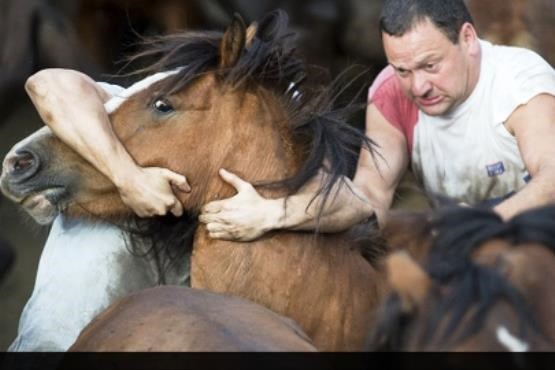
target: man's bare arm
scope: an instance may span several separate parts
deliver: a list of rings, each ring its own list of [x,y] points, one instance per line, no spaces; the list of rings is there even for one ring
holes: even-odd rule
[[[101,88],[89,77],[77,71],[61,69],[49,69],[38,72],[27,80],[25,88],[43,121],[50,127],[54,134],[71,147],[111,180],[118,188],[124,202],[141,217],[165,214],[168,210],[177,215],[182,215],[182,205],[172,192],[172,185],[184,191],[190,190],[185,177],[162,168],[140,168],[134,161],[113,132],[104,104],[111,96]]]
[[[233,197],[209,203],[202,208],[199,220],[207,225],[210,236],[218,239],[247,241],[254,240],[270,230],[281,229],[304,230],[313,230],[317,227],[324,232],[334,232],[343,230],[372,216],[372,208],[361,192],[355,188],[350,180],[346,179],[346,184],[337,184],[321,212],[320,207],[322,200],[322,196],[314,197],[318,190],[324,174],[320,173],[301,188],[298,193],[286,198],[270,199],[262,197],[251,184],[243,180],[236,175],[221,169],[220,176],[239,192]]]
[[[363,191],[366,197],[370,201],[381,227],[387,222],[387,214],[392,204],[396,190],[407,170],[409,162],[406,137],[384,117],[374,104],[370,104],[367,109],[366,118],[366,133],[378,146],[379,155],[373,157],[367,152],[363,151],[360,156],[358,166],[354,180],[355,186]]]
[[[203,207],[199,220],[206,224],[211,237],[220,239],[248,241],[255,239],[272,229],[312,230],[316,228],[323,232],[335,232],[344,230],[369,218],[375,211],[381,222],[386,210],[390,207],[394,192],[407,166],[406,142],[402,134],[383,118],[377,109],[371,105],[367,111],[367,134],[380,144],[380,156],[374,157],[364,149],[361,154],[354,182],[346,178],[343,184],[338,183],[321,210],[322,196],[315,196],[325,173],[322,171],[295,194],[287,198],[267,199],[259,195],[251,184],[226,171],[221,172],[222,178],[236,188],[238,192],[234,197],[209,203]],[[384,162],[384,158],[392,159]]]
[[[555,96],[543,94],[535,97],[526,104],[516,109],[506,123],[507,129],[516,137],[523,160],[532,178],[527,185],[513,196],[494,208],[504,219],[508,219],[525,210],[555,202]]]

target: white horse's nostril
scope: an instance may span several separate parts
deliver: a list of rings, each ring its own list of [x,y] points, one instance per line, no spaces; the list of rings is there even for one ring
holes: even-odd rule
[[[33,165],[35,160],[33,155],[27,152],[25,152],[18,156],[9,159],[9,168],[14,172],[19,172],[24,171]]]
[[[15,145],[6,156],[3,163],[2,176],[8,175],[12,176],[14,174],[27,168],[35,168],[35,173],[39,166],[39,157],[34,154],[29,149],[34,145],[32,144],[52,135],[51,131],[46,125],[44,127],[25,139]],[[28,155],[33,158],[31,162],[27,156],[27,154]],[[23,159],[23,162],[18,160]]]
[[[3,176],[9,176],[12,181],[18,182],[26,180],[35,174],[39,168],[38,157],[28,150],[21,150],[21,151],[9,153],[3,164]]]

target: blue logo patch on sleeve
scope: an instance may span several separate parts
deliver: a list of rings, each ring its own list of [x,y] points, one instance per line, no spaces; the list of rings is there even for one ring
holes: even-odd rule
[[[505,168],[503,162],[499,162],[494,164],[486,166],[488,174],[489,177],[493,177],[501,175],[505,172]]]

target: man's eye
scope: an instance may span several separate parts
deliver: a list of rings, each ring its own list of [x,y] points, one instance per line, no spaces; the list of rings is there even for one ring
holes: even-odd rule
[[[164,99],[158,99],[154,102],[153,106],[156,111],[166,114],[167,113],[173,112],[174,110],[173,106],[166,100]]]
[[[425,67],[426,70],[430,72],[432,72],[436,70],[437,70],[437,65],[435,64],[427,64]]]

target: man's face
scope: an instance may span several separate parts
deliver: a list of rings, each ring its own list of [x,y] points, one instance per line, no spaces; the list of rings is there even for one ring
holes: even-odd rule
[[[477,40],[474,32],[469,41],[465,31],[461,31],[458,44],[453,44],[430,20],[424,20],[400,37],[391,36],[384,33],[383,38],[384,49],[389,62],[394,68],[404,91],[424,113],[433,116],[439,116],[450,112],[468,97],[477,83],[480,58],[476,58],[476,50]],[[473,27],[467,23],[463,28],[468,27]]]

